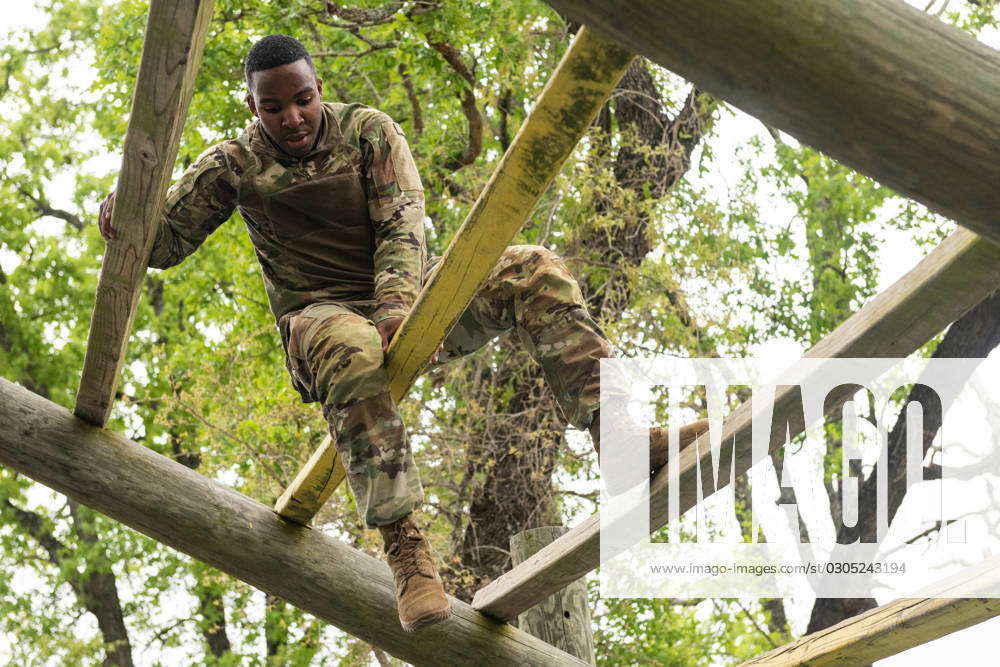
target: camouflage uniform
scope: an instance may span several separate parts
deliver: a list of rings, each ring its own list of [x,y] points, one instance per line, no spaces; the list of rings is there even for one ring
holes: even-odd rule
[[[374,324],[393,316],[405,315],[438,259],[427,262],[423,231],[423,196],[421,183],[401,129],[386,115],[363,105],[324,104],[323,125],[315,150],[298,159],[275,148],[256,121],[237,139],[221,143],[204,152],[169,191],[149,264],[157,269],[172,266],[194,251],[238,206],[256,251],[272,311],[278,322],[293,383],[305,402],[320,401],[338,449],[345,459],[349,482],[363,520],[371,527],[389,524],[411,512],[422,500],[422,490],[403,424],[388,392],[380,336]],[[588,427],[599,404],[599,358],[611,356],[609,342],[587,312],[577,283],[557,256],[538,246],[508,247],[486,283],[446,339],[439,363],[470,353],[512,326],[541,366],[569,422],[581,429]]]

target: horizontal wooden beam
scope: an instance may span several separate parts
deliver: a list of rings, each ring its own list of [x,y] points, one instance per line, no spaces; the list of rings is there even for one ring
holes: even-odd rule
[[[97,290],[83,372],[78,392],[75,413],[80,417],[98,425],[105,424],[109,416],[116,386],[158,223],[162,214],[162,205],[178,150],[179,141],[212,13],[214,0],[151,0],[143,50],[124,147],[123,162],[118,181],[111,225],[118,237],[107,244]]]
[[[908,273],[865,306],[807,352],[806,357],[833,358],[905,357],[912,353],[951,323],[1000,287],[1000,246],[965,230],[961,230],[948,238]],[[599,566],[600,516],[595,514],[525,562],[501,576],[476,593],[472,607],[499,619],[510,619]],[[713,470],[708,436],[705,432],[695,446],[681,451],[679,459],[680,475],[678,482],[681,514],[697,503],[695,479],[699,464],[697,450],[705,453],[700,463],[701,470]],[[735,436],[735,469],[737,475],[744,474],[751,464],[751,405],[745,402],[724,420],[722,439],[728,441]],[[665,468],[652,483],[650,491],[651,531],[667,523],[668,482]],[[783,419],[793,405],[789,392],[776,394],[774,410],[775,420]],[[785,444],[783,440],[771,442],[771,451]],[[719,485],[729,483],[723,475]]]
[[[507,246],[522,227],[527,218],[631,63],[634,54],[582,28],[571,44],[482,192],[396,335],[388,351],[387,364],[391,395],[396,402],[402,399],[494,267]],[[344,477],[343,468],[328,437],[279,500],[275,510],[288,519],[308,522]]]
[[[950,597],[919,597],[898,599],[747,661],[742,665],[865,665],[990,619],[1000,615],[1000,598],[995,597],[1000,587],[1000,558],[994,557],[932,586],[933,595]]]
[[[558,11],[692,81],[701,88],[982,235],[1000,242],[1000,112],[1000,54],[972,37],[898,0],[545,0]]]
[[[392,576],[386,564],[322,533],[281,519],[270,508],[119,435],[80,420],[65,409],[13,383],[0,378],[0,463],[36,480],[159,541],[280,598],[412,664],[586,665],[577,659],[517,629],[491,621],[458,600],[452,600],[453,618],[412,634],[402,632],[396,613]]]

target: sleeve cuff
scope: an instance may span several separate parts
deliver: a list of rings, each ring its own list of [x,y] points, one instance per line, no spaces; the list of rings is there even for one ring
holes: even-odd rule
[[[410,307],[402,302],[392,301],[380,303],[372,314],[371,321],[375,324],[393,317],[404,317],[408,314]]]

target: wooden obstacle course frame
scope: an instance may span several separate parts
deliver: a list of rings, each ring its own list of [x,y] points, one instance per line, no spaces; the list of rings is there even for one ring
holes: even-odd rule
[[[1000,58],[1000,53],[898,0],[811,0],[806,4],[780,0],[708,0],[696,4],[675,0],[545,0],[557,10],[691,80],[695,84],[989,238],[1000,241],[1000,160]],[[919,265],[922,287],[913,271],[810,350],[807,356],[906,356],[995,290],[996,282],[977,282],[976,269],[994,273],[996,252],[990,242],[960,230]],[[502,576],[475,594],[474,607],[499,618],[510,618],[598,565],[599,518],[596,514],[519,567]],[[723,439],[738,431],[748,436],[749,406],[742,407],[727,419]],[[694,448],[681,453],[682,476],[695,474]],[[650,499],[654,507],[665,503],[666,484],[663,474]],[[901,76],[900,69],[919,59],[920,76]],[[749,444],[745,440],[736,465],[749,464]],[[945,179],[941,171],[969,158]],[[975,76],[954,76],[974,68]]]
[[[0,463],[146,535],[273,595],[413,664],[468,664],[484,660],[492,664],[583,665],[587,664],[515,628],[489,620],[461,601],[452,599],[454,614],[450,619],[413,634],[403,632],[396,613],[393,578],[387,564],[322,533],[281,519],[268,507],[114,432],[88,424],[62,407],[0,377]]]
[[[901,598],[811,634],[745,662],[744,665],[863,665],[893,655],[1000,615],[1000,598],[995,597],[1000,586],[1000,557],[993,558],[933,584],[913,598]]]
[[[712,93],[994,241],[1000,241],[1000,104],[1000,57],[995,51],[897,0],[703,0],[545,0],[571,18],[667,67]],[[455,618],[415,635],[403,635],[394,615],[391,578],[386,566],[317,532],[283,522],[264,506],[119,436],[83,422],[49,401],[0,378],[0,462],[155,538],[313,613],[411,662],[451,659],[456,662],[488,658],[511,663],[581,664],[577,660],[519,631],[494,623],[457,601]],[[112,224],[120,239],[107,247],[75,415],[98,425],[106,422],[210,19],[213,0],[153,0]],[[959,230],[909,273],[810,350],[812,357],[901,356],[909,354],[992,292],[1000,277],[1000,246]],[[509,152],[473,209],[436,275],[418,300],[389,351],[393,396],[401,399],[556,172],[532,178],[530,168],[504,186],[501,178]],[[764,655],[749,664],[809,659],[814,665],[846,655],[876,659],[999,614],[1000,601],[930,599],[894,602]],[[475,607],[499,617],[511,617],[597,566],[599,521],[596,515],[476,594]],[[738,472],[749,467],[749,406],[740,407],[725,421],[723,439],[735,436]],[[306,506],[318,508],[340,480],[333,459],[318,457],[327,477],[313,481]],[[549,145],[541,136],[528,153],[558,153],[558,168],[586,128],[589,119]],[[617,81],[608,69],[584,96],[595,112]],[[662,472],[653,483],[653,521],[662,526],[669,479]],[[697,471],[697,447],[684,450],[678,462],[683,489]],[[606,65],[624,70],[628,51],[603,41],[610,58]],[[997,578],[998,563],[991,561],[966,576]],[[682,495],[682,512],[694,504],[690,495]]]
[[[179,143],[213,10],[214,0],[151,0],[143,50],[124,147],[111,224],[118,238],[107,243],[96,295],[83,371],[74,414],[102,427],[108,420],[129,336],[161,215],[162,206],[178,151]]]
[[[959,317],[995,291],[1000,281],[1000,246],[966,230],[959,230],[921,261],[916,267],[805,353],[811,358],[903,357],[912,353]],[[472,606],[489,615],[507,621],[600,565],[600,517],[596,513],[523,564],[507,572],[476,593]],[[694,480],[698,470],[714,470],[707,431],[691,446],[682,451],[679,458],[680,514],[697,504]],[[742,475],[751,465],[752,406],[745,402],[724,420],[722,443],[735,439],[735,475]],[[651,530],[666,526],[669,467],[659,473],[650,488]],[[790,392],[775,395],[774,420],[779,421],[791,406]],[[785,443],[771,442],[771,452]],[[720,486],[728,483],[726,476],[722,476]],[[703,452],[700,462],[696,452]],[[793,428],[790,438],[798,434]]]

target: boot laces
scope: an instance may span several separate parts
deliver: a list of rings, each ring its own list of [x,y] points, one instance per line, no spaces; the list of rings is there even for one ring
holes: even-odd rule
[[[428,578],[433,578],[433,568],[427,550],[425,538],[418,531],[408,530],[403,530],[398,533],[394,542],[388,553],[389,558],[399,582],[400,589],[404,590],[407,583],[412,577],[419,574]]]

